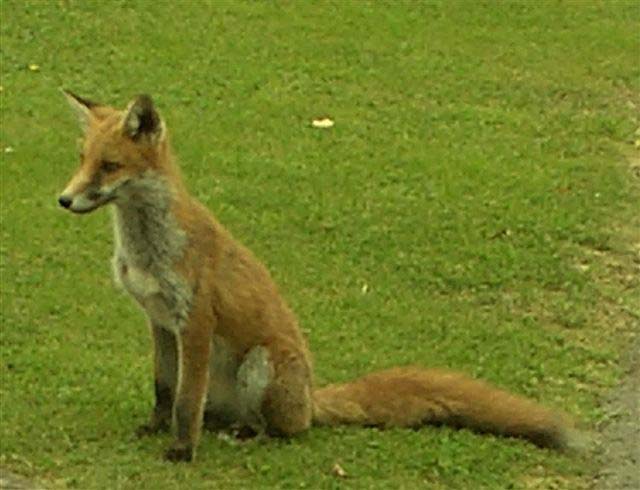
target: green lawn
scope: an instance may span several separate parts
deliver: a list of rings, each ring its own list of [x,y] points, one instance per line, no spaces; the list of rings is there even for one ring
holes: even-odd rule
[[[620,357],[640,312],[637,275],[631,270],[640,245],[639,222],[632,212],[640,194],[628,159],[637,158],[640,97],[640,5],[637,1],[387,2],[22,1],[1,0],[2,299],[0,465],[58,488],[99,489],[301,488],[586,489],[596,469],[587,457],[560,455],[521,442],[441,428],[381,431],[353,428],[315,429],[291,441],[255,441],[239,445],[206,433],[194,465],[172,465],[161,460],[170,436],[135,439],[133,429],[147,417],[152,401],[151,345],[143,314],[111,283],[109,259],[113,248],[109,213],[103,210],[82,218],[59,211],[55,200],[77,163],[77,124],[58,88],[63,86],[91,98],[122,107],[135,93],[151,92],[166,119],[189,187],[235,235],[264,259],[299,316],[314,352],[318,383],[345,380],[374,369],[409,363],[460,369],[567,411],[589,429],[605,421],[600,403],[621,374]],[[336,121],[332,129],[313,129],[311,119],[327,115]],[[349,477],[337,478],[331,471],[337,462]]]

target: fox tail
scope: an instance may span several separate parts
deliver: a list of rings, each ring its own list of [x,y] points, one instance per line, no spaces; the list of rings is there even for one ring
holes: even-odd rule
[[[329,426],[348,424],[377,427],[404,427],[417,428],[428,424],[443,425],[506,436],[524,438],[539,446],[560,449],[566,449],[572,446],[572,431],[565,416],[544,407],[529,399],[507,392],[483,382],[452,371],[403,367],[373,373],[344,384],[332,384],[314,391],[314,425]]]

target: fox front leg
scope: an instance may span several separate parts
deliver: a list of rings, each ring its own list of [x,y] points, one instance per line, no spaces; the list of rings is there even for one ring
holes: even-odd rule
[[[136,433],[139,437],[167,431],[171,428],[172,411],[176,390],[178,369],[177,365],[178,355],[176,334],[156,324],[151,323],[151,328],[154,344],[154,370],[155,404],[150,420],[138,428]]]
[[[179,381],[174,404],[174,416],[176,431],[176,438],[174,442],[165,454],[166,459],[176,462],[181,461],[190,461],[194,458],[196,446],[201,432],[204,404],[207,392],[209,375],[209,361],[211,353],[211,338],[210,331],[206,328],[192,324],[187,324],[178,334],[179,350]]]

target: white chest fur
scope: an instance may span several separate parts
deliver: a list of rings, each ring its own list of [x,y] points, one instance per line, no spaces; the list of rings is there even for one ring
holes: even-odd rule
[[[191,292],[186,282],[174,269],[175,261],[181,257],[187,240],[185,234],[173,217],[170,208],[170,193],[165,183],[161,180],[149,177],[128,185],[119,197],[114,214],[115,252],[113,261],[114,275],[117,282],[134,297],[144,309],[152,322],[169,330],[178,331],[188,316],[191,302]]]
[[[179,301],[176,297],[176,289],[182,289],[174,286],[179,285],[171,275],[161,274],[158,278],[152,273],[134,266],[130,266],[121,254],[114,262],[116,281],[137,300],[153,323],[172,331],[178,331],[182,322],[187,316],[175,308]],[[164,283],[165,289],[160,285]]]
[[[116,272],[117,281],[131,294],[138,300],[143,300],[161,292],[160,285],[160,281],[154,277],[151,272],[138,268],[134,265],[129,265],[127,261],[124,257],[121,248],[120,259]]]

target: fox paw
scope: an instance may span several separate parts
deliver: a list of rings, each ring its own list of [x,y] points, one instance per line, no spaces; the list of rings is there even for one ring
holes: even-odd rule
[[[189,444],[180,443],[176,442],[165,452],[165,459],[169,461],[176,462],[189,462],[193,460],[194,456],[194,452],[193,447]]]
[[[242,426],[234,432],[235,438],[240,441],[246,441],[255,438],[259,436],[259,432],[253,428],[248,426]]]
[[[168,432],[170,427],[169,423],[165,421],[153,421],[149,423],[143,424],[136,429],[135,433],[138,438],[154,435],[161,432]]]

